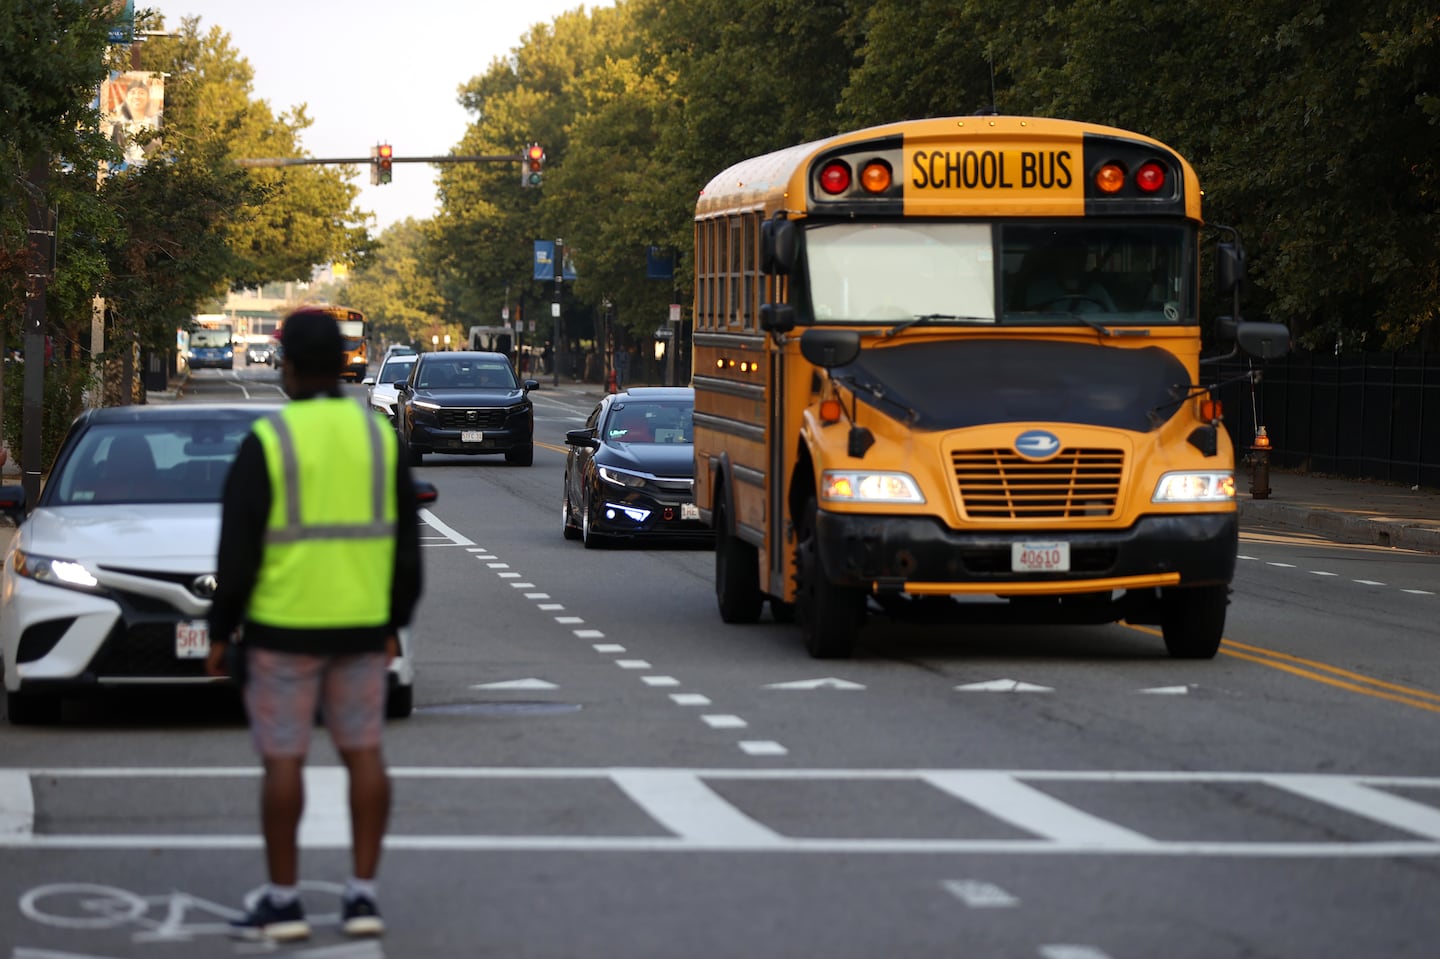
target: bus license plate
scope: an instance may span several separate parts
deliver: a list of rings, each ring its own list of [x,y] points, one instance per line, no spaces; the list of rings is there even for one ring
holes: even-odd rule
[[[483,442],[484,438],[483,431],[466,430],[461,432],[461,441],[467,443],[478,443]]]
[[[189,659],[204,658],[208,656],[210,646],[208,634],[208,623],[204,621],[181,621],[176,624],[176,656],[180,659]]]
[[[685,503],[681,505],[681,520],[697,520],[700,518],[698,508],[694,503]]]
[[[1061,541],[1055,542],[1021,542],[1012,544],[1012,572],[1064,572],[1070,570],[1070,556],[1069,543]]]

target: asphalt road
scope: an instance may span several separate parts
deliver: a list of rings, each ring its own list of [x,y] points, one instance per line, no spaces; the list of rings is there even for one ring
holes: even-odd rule
[[[1209,663],[1169,661],[1154,630],[1128,627],[921,626],[871,616],[856,660],[810,661],[792,625],[725,626],[715,612],[708,550],[588,549],[560,537],[560,438],[589,411],[580,396],[536,393],[539,446],[533,468],[507,467],[501,458],[428,457],[419,474],[441,488],[423,529],[428,587],[416,626],[420,674],[416,715],[386,730],[397,796],[380,895],[391,934],[380,943],[345,943],[332,926],[335,886],[347,874],[342,778],[322,736],[312,758],[303,871],[316,937],[273,954],[334,957],[1008,956],[1074,959],[1432,956],[1440,929],[1440,792],[1437,556],[1247,529],[1222,654]],[[262,874],[255,820],[255,765],[233,700],[190,695],[111,701],[73,712],[63,728],[0,730],[0,953],[13,959],[254,954],[223,939],[223,921]],[[194,378],[186,402],[237,391],[272,400],[264,371]]]

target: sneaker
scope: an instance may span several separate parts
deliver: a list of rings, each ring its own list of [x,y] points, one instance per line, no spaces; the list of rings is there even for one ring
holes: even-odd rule
[[[230,922],[231,937],[247,940],[258,940],[289,941],[305,939],[310,936],[310,927],[305,918],[303,908],[298,899],[282,907],[274,905],[267,894],[259,899],[244,918]]]
[[[367,896],[357,896],[343,901],[342,928],[346,935],[358,937],[365,936],[382,936],[385,930],[385,926],[374,901]]]

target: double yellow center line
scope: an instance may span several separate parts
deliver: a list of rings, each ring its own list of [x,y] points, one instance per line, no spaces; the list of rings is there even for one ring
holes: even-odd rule
[[[1219,653],[1276,669],[1307,679],[1350,691],[1424,710],[1440,713],[1440,694],[1387,682],[1316,661],[1227,639],[1223,640]]]

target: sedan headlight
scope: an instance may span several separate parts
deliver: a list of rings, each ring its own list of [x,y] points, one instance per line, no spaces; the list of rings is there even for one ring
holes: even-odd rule
[[[635,473],[606,466],[599,466],[598,473],[602,481],[615,485],[628,488],[643,488],[647,483],[647,477]]]
[[[13,567],[17,575],[45,584],[91,592],[104,592],[94,574],[83,564],[68,560],[30,554],[17,548],[13,554]]]
[[[908,473],[894,472],[827,471],[822,474],[820,490],[822,500],[844,502],[903,503],[923,504],[925,500],[913,478]]]
[[[1173,472],[1162,475],[1151,498],[1154,503],[1224,502],[1234,500],[1236,492],[1233,472]]]

